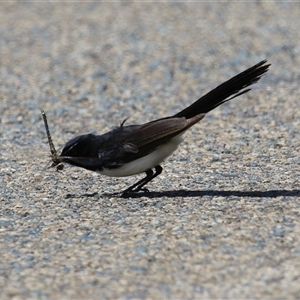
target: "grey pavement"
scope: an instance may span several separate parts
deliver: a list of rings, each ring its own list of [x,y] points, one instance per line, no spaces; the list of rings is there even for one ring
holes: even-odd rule
[[[145,299],[300,298],[300,111],[299,107],[300,53],[300,4],[284,1],[277,3],[257,1],[252,3],[164,2],[125,2],[119,3],[73,2],[65,3],[0,2],[0,204],[0,299]],[[141,123],[176,113],[225,80],[265,58],[272,64],[270,70],[249,93],[219,107],[185,134],[185,141],[173,155],[163,163],[164,172],[148,186],[151,192],[126,199],[106,195],[124,189],[144,175],[125,178],[111,178],[66,165],[62,172],[47,168],[50,153],[39,108],[46,110],[54,143],[59,150],[71,138],[80,133],[94,131],[103,134],[129,117],[128,123]]]

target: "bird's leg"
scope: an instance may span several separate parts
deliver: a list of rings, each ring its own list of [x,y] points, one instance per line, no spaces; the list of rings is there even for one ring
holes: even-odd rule
[[[159,175],[162,171],[163,170],[161,166],[159,165],[155,167],[155,173],[150,169],[146,171],[146,177],[145,177],[139,181],[122,192],[122,194],[123,196],[129,193],[134,193],[139,191],[143,189],[141,188],[148,183],[153,179]],[[147,189],[144,190],[148,191]]]
[[[146,173],[146,177],[143,178],[128,188],[122,192],[122,195],[125,195],[129,193],[134,192],[138,189],[139,191],[139,187],[140,185],[143,186],[145,181],[147,180],[148,183],[148,178],[152,178],[153,174],[153,173],[152,169],[148,169],[145,173]]]
[[[150,182],[151,181],[156,177],[162,173],[163,168],[159,165],[155,167],[155,171],[156,171],[155,173],[150,176],[152,177],[146,177],[144,182],[143,182],[139,185],[138,185],[134,191],[135,192],[137,192],[141,190],[143,186]]]

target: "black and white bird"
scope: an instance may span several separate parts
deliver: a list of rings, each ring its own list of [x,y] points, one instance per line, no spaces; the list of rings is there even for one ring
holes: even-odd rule
[[[123,122],[119,127],[102,135],[87,134],[78,136],[72,139],[66,143],[60,155],[58,155],[54,147],[49,131],[46,116],[43,110],[42,113],[45,124],[53,162],[52,166],[61,166],[61,163],[66,163],[105,175],[113,177],[119,177],[130,176],[145,172],[146,176],[122,192],[123,196],[142,190],[148,190],[143,187],[162,172],[161,163],[176,150],[178,146],[183,140],[182,136],[189,128],[203,119],[206,114],[220,105],[249,91],[249,86],[255,83],[260,79],[262,75],[268,71],[269,65],[265,59],[250,68],[228,80],[197,100],[191,105],[174,115],[159,119],[140,125],[131,125],[125,126]]]

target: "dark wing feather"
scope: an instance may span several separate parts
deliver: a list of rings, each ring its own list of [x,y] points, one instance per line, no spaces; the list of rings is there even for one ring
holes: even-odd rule
[[[186,128],[188,122],[187,122],[186,118],[164,118],[156,121],[147,123],[138,127],[130,132],[126,138],[126,142],[133,144],[140,148],[143,146],[150,145],[155,142],[164,140],[167,141],[179,133]]]
[[[138,148],[138,152],[134,153],[130,153],[126,152],[122,158],[124,162],[128,162],[141,157],[148,155],[158,147],[169,141],[173,138],[186,130],[191,126],[197,122],[204,117],[204,113],[188,120],[185,118],[179,118],[169,117],[161,119],[142,125],[138,126],[133,130],[131,129],[126,137],[123,141],[122,145],[130,144],[134,145]]]

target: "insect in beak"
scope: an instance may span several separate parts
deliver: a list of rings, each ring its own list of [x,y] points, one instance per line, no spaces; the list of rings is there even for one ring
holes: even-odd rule
[[[52,162],[53,162],[51,166],[49,167],[56,167],[57,171],[63,170],[64,166],[62,162],[61,161],[60,156],[58,155],[53,143],[50,133],[46,115],[44,111],[44,110],[41,109],[41,112],[45,127],[48,140],[48,142],[50,149]]]
[[[57,167],[55,168],[57,169],[55,170],[60,171],[64,169],[64,167],[63,163],[57,163],[59,164],[53,163],[52,164],[49,168]]]

